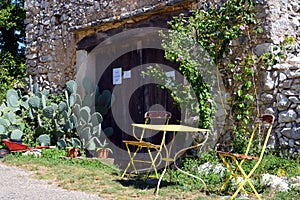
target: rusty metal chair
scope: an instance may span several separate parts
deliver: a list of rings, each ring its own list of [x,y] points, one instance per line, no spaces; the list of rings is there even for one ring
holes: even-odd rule
[[[133,127],[133,135],[136,140],[122,140],[125,144],[130,160],[121,177],[122,179],[132,165],[133,171],[136,174],[143,172],[141,171],[146,171],[146,176],[147,178],[151,170],[154,170],[156,178],[158,178],[157,167],[160,163],[162,159],[161,151],[162,151],[165,138],[165,133],[163,134],[163,138],[160,144],[154,144],[150,142],[146,141],[147,136],[146,132],[150,130],[142,129],[138,136],[135,130],[135,127]],[[164,111],[149,111],[145,113],[145,124],[155,124],[164,125],[168,124],[170,119],[172,115],[170,112]],[[137,155],[142,149],[146,149],[149,157],[148,159],[136,159]],[[137,170],[135,163],[139,163],[150,164],[148,168]],[[135,151],[131,153],[130,147],[135,147]],[[152,152],[154,149],[154,157]],[[158,158],[159,162],[157,163]],[[132,173],[127,174],[131,175]]]
[[[231,179],[234,178],[238,186],[235,192],[231,197],[231,199],[235,199],[235,198],[241,190],[246,193],[254,193],[257,198],[261,200],[261,198],[250,179],[250,178],[254,173],[257,168],[260,164],[263,158],[268,141],[272,128],[274,121],[274,116],[269,114],[264,114],[257,118],[255,125],[249,140],[245,154],[232,153],[230,152],[216,151],[229,171],[231,176],[227,179],[224,183],[220,189],[219,192],[223,191]],[[264,138],[262,148],[258,156],[249,155],[250,150],[253,145],[253,142],[255,138],[256,132],[266,133],[267,134],[262,134],[262,138]],[[243,163],[250,161],[255,162],[253,167],[248,174],[242,167]],[[249,192],[244,187],[247,182],[253,191],[254,192]]]

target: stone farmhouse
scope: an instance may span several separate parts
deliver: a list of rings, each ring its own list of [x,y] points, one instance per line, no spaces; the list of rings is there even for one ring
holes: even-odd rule
[[[122,83],[123,87],[119,93],[124,95],[117,96],[114,105],[118,110],[122,123],[127,124],[131,122],[124,113],[129,113],[134,118],[139,118],[146,109],[153,104],[166,105],[166,109],[174,109],[167,104],[172,100],[163,92],[152,92],[153,87],[147,87],[142,90],[130,91],[129,79],[141,84],[133,68],[138,65],[142,65],[146,63],[160,63],[170,66],[174,65],[163,59],[163,52],[159,47],[155,49],[155,35],[143,40],[143,30],[149,32],[151,27],[167,28],[167,23],[172,17],[182,12],[187,13],[196,8],[201,9],[209,3],[219,3],[215,0],[210,2],[203,0],[25,0],[27,31],[26,39],[27,43],[26,50],[28,73],[34,77],[36,81],[54,92],[64,87],[65,82],[75,78],[81,81],[85,77],[90,77],[92,83],[103,89],[112,90],[116,84]],[[258,55],[267,50],[274,44],[278,44],[284,36],[293,36],[296,40],[293,51],[284,63],[277,64],[269,68],[264,72],[259,93],[260,108],[263,112],[275,114],[276,120],[270,143],[275,147],[281,146],[293,154],[300,154],[300,25],[300,0],[257,0],[257,15],[266,34],[258,42],[254,50]],[[113,138],[121,145],[120,133],[124,131],[116,128]],[[134,95],[133,99],[123,99],[129,91]],[[93,69],[91,65],[102,66],[102,69]],[[134,35],[121,35],[127,30]],[[108,115],[107,120],[111,123],[113,117]],[[113,127],[119,126],[118,122],[113,122]],[[135,103],[140,100],[144,103]],[[158,97],[161,101],[155,101]],[[126,46],[130,42],[130,47]]]

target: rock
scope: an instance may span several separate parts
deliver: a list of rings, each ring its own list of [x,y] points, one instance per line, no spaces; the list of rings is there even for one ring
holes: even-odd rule
[[[299,104],[296,108],[296,110],[299,116],[300,116],[300,106]]]
[[[294,71],[288,71],[287,75],[289,79],[295,79],[300,77],[300,71],[298,70]]]
[[[288,98],[292,103],[296,104],[300,104],[300,101],[298,97],[292,96]]]
[[[281,64],[277,64],[272,67],[274,70],[286,70],[290,69],[291,65],[287,63],[279,63]]]
[[[298,140],[300,139],[300,127],[296,127],[292,128],[283,128],[281,132],[283,136],[284,135],[287,138],[291,139]]]
[[[274,110],[276,109],[271,107],[264,110],[266,111],[263,113],[269,114],[273,114],[274,115],[276,111]]]
[[[271,94],[265,93],[264,92],[261,96],[262,101],[265,103],[273,103],[274,101],[275,100],[273,95]]]
[[[30,54],[26,56],[27,58],[27,59],[31,60],[37,58],[38,57],[36,53],[32,54]]]
[[[264,88],[267,90],[272,90],[274,88],[275,82],[272,77],[272,73],[270,72],[266,72],[264,78]]]
[[[284,73],[280,73],[279,76],[279,81],[281,81],[281,82],[286,80],[287,78],[287,77]]]
[[[284,88],[289,89],[291,86],[293,82],[293,80],[286,80],[282,82],[282,86],[280,87]]]
[[[300,57],[294,57],[292,58],[287,60],[288,63],[292,65],[296,65],[296,64],[300,63]]]
[[[227,170],[228,172],[227,168],[223,167],[223,165],[222,164],[218,164],[216,165],[208,162],[206,163],[205,163],[197,167],[199,175],[200,174],[206,173],[205,174],[205,175],[209,175],[209,173],[219,174],[222,177],[224,177],[225,174],[224,174]]]
[[[282,111],[282,110],[286,110],[290,105],[291,103],[288,98],[284,95],[282,94],[278,94],[276,98],[277,100],[277,105],[278,109]]]
[[[295,84],[291,86],[291,89],[296,91],[300,91],[300,84]]]
[[[281,123],[288,122],[292,122],[296,120],[297,114],[295,111],[290,109],[291,110],[281,112],[280,114],[279,112],[279,117],[278,122]]]
[[[284,90],[280,91],[283,92],[281,93],[287,96],[295,96],[299,94],[299,92],[292,90]]]
[[[273,48],[273,44],[271,43],[264,43],[257,45],[254,49],[254,51],[257,56],[261,56],[262,54],[267,52],[271,52],[272,48]]]
[[[283,147],[288,147],[288,142],[289,141],[285,140],[282,136],[279,140],[280,145]]]
[[[289,184],[286,178],[282,178],[269,174],[263,174],[262,176],[261,185],[264,186],[268,186],[275,190],[281,191],[282,192],[286,192],[290,190]]]

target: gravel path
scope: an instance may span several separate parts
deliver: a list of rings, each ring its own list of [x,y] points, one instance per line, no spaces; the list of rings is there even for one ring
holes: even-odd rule
[[[30,178],[30,172],[14,167],[7,166],[0,163],[0,200],[61,200],[101,200],[97,195],[74,191],[68,191],[58,187],[54,185],[48,184],[47,181],[37,180]]]

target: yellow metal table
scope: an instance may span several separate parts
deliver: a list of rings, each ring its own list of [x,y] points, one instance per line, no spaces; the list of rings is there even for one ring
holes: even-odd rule
[[[162,125],[140,124],[132,124],[133,128],[133,132],[135,128],[147,129],[151,130],[162,131],[163,135],[161,143],[161,148],[165,148],[164,149],[166,153],[166,158],[164,159],[165,163],[164,169],[160,177],[159,178],[156,190],[156,194],[158,194],[161,181],[166,172],[167,167],[169,166],[170,162],[174,162],[175,167],[181,172],[186,174],[201,181],[203,184],[206,191],[206,185],[204,181],[199,177],[193,175],[180,169],[176,164],[176,158],[183,152],[184,152],[189,149],[199,147],[203,145],[204,145],[208,138],[208,133],[211,131],[208,129],[204,129],[192,127],[185,125],[172,124],[166,125]],[[170,152],[172,148],[176,136],[176,132],[183,132],[188,134],[200,132],[204,132],[205,136],[204,141],[196,145],[185,148],[183,148],[176,153],[174,157],[170,157]],[[172,133],[172,138],[168,149],[166,142],[166,134],[168,133]]]

